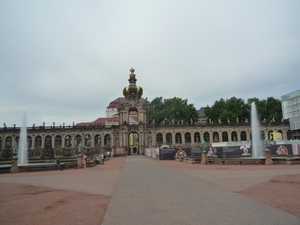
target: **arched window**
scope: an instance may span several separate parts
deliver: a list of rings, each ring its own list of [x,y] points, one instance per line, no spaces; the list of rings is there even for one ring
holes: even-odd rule
[[[273,131],[274,130],[269,130],[268,133],[268,138],[271,140],[273,140],[273,133],[272,135]]]
[[[167,133],[166,136],[166,144],[171,145],[172,143],[172,134],[171,133]]]
[[[12,137],[8,136],[7,138],[6,136],[5,144],[5,148],[11,148],[12,146]]]
[[[241,141],[247,141],[247,135],[245,131],[241,131],[240,137],[241,135]]]
[[[35,141],[35,147],[41,147],[42,145],[42,140],[41,136],[36,136]]]
[[[104,144],[105,146],[109,146],[110,144],[111,139],[110,134],[106,134],[104,137]]]
[[[219,140],[219,133],[217,132],[213,132],[213,142],[219,142],[220,138]]]
[[[210,136],[209,132],[205,132],[203,135],[204,141],[206,142],[210,142]]]
[[[62,146],[62,137],[60,135],[56,135],[58,136],[55,136],[55,147],[59,147],[58,148]]]
[[[223,133],[222,131],[222,141],[224,142],[228,142],[228,134],[225,130]]]
[[[85,146],[91,146],[91,139],[92,139],[90,134],[86,134],[84,138],[85,140]]]
[[[75,146],[78,146],[80,143],[82,147],[82,141],[81,134],[80,136],[79,134],[75,136],[75,143],[74,141]]]
[[[161,133],[157,133],[156,136],[156,144],[158,145],[162,145],[163,143],[163,135]]]
[[[28,148],[29,150],[32,146],[32,137],[31,136],[27,136],[27,140]]]
[[[49,135],[48,134],[45,138],[45,147],[51,147],[52,145],[52,137]]]
[[[65,138],[65,146],[67,147],[71,147],[72,139],[71,135],[66,135]]]
[[[95,146],[101,146],[101,137],[98,133],[97,136],[96,134],[94,140],[95,142]]]
[[[181,133],[176,133],[175,138],[177,144],[182,143],[182,140]]]
[[[185,143],[191,143],[191,134],[188,132],[186,132],[185,135]]]
[[[232,131],[234,132],[231,132],[231,140],[232,142],[236,142],[238,140],[237,136],[237,132],[236,131]]]
[[[200,133],[199,132],[195,132],[194,135],[194,142],[197,143],[201,143]]]

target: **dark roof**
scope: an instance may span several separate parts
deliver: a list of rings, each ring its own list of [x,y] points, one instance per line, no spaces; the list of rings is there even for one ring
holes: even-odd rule
[[[206,116],[204,110],[208,107],[202,107],[198,110],[197,110],[200,118],[206,118]]]

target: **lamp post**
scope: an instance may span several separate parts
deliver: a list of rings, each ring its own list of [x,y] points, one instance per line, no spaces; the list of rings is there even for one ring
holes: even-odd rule
[[[15,141],[13,147],[13,158],[19,158],[17,157],[18,149],[18,143],[19,142]]]
[[[78,150],[77,163],[77,167],[80,168],[84,167],[83,166],[82,164],[82,160],[81,149],[82,147],[81,140],[78,145],[77,144]]]
[[[89,146],[89,138],[90,140],[89,136],[90,135],[85,135],[85,146]]]
[[[204,148],[203,149],[203,153],[206,153],[206,146],[207,148],[206,143],[205,141],[202,141],[202,144]]]
[[[203,152],[202,150],[201,164],[204,165],[208,164],[207,156],[206,149],[207,145],[206,147],[206,142],[204,141],[203,140],[202,144],[204,147]]]
[[[266,148],[265,155],[266,156],[265,163],[267,165],[272,165],[273,163],[271,156],[270,146],[270,142],[267,136],[265,138],[265,144]]]
[[[18,159],[17,155],[18,151],[18,143],[19,142],[15,141],[13,146],[13,150],[12,165],[10,171],[11,173],[15,173],[18,172]]]
[[[270,151],[270,141],[268,137],[266,135],[265,140],[266,151]]]
[[[71,139],[70,135],[68,135],[64,138],[66,139],[66,144],[65,142],[66,147],[71,147],[71,142],[70,142],[72,138]]]
[[[82,146],[81,142],[79,142],[78,147],[78,154],[81,155],[81,152]]]

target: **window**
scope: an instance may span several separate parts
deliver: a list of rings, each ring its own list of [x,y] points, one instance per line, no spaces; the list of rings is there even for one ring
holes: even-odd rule
[[[157,133],[156,137],[156,141],[157,145],[159,145],[163,144],[163,135],[161,133]]]

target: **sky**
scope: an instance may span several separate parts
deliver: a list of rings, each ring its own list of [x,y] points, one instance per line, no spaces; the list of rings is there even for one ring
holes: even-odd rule
[[[216,100],[234,97],[245,99],[256,97],[262,100],[271,97],[278,99],[283,95],[300,89],[300,0],[253,0],[249,1],[231,0],[179,0],[175,1],[169,0],[136,1],[132,0],[88,0],[84,1],[70,0],[13,0],[0,0],[0,128],[5,123],[7,127],[21,126],[25,114],[28,126],[41,126],[44,121],[46,126],[63,124],[70,125],[82,122],[90,122],[105,116],[106,107],[116,98],[123,97],[122,90],[128,83],[130,68],[134,67],[138,86],[144,87],[143,97],[151,101],[157,97],[170,98],[177,97],[188,100],[197,109],[207,106],[212,106]]]

